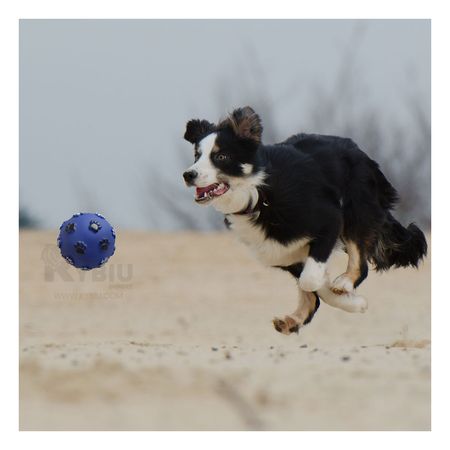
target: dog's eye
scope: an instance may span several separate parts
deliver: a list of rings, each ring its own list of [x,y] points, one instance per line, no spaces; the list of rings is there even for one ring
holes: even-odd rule
[[[223,161],[229,158],[228,157],[228,156],[224,154],[218,154],[216,158],[218,159],[216,160]]]

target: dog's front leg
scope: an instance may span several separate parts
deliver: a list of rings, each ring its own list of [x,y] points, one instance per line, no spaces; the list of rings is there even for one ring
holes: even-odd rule
[[[312,319],[320,304],[319,296],[316,293],[303,291],[299,287],[299,301],[297,309],[291,315],[286,315],[283,319],[279,318],[274,318],[273,323],[276,330],[281,333],[287,335],[298,331],[300,327],[309,323]]]
[[[335,232],[331,233],[324,237],[313,241],[310,243],[309,254],[307,258],[302,272],[299,279],[299,286],[303,291],[312,292],[317,291],[327,284],[327,262],[335,245],[337,238],[337,229]]]

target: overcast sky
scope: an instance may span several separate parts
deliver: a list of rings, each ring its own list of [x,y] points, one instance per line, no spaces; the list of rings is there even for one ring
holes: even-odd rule
[[[172,214],[161,207],[160,192],[167,186],[179,186],[181,194],[173,200],[200,220],[208,213],[192,202],[192,193],[184,192],[180,170],[180,149],[190,155],[190,145],[182,140],[186,120],[195,117],[216,120],[235,107],[269,98],[274,102],[270,122],[264,124],[270,136],[272,126],[282,138],[301,131],[309,132],[307,105],[314,97],[315,90],[327,91],[333,88],[345,51],[351,50],[356,56],[355,70],[364,94],[358,97],[362,107],[371,104],[385,112],[385,118],[407,123],[406,99],[413,96],[430,110],[430,21],[390,20],[375,21],[301,20],[278,21],[104,20],[22,20],[20,26],[20,202],[46,228],[57,228],[62,221],[78,210],[102,212],[116,227],[178,229],[179,225]],[[334,130],[319,130],[331,134]]]

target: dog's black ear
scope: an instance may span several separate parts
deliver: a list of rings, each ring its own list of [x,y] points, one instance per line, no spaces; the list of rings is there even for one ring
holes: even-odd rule
[[[215,125],[205,120],[194,119],[187,122],[186,129],[184,136],[184,139],[188,141],[193,144],[198,144],[204,137],[212,132],[216,129]]]
[[[251,140],[258,144],[261,142],[263,128],[262,123],[260,118],[250,106],[245,106],[245,107],[234,110],[227,120],[228,120],[236,135],[241,138]]]

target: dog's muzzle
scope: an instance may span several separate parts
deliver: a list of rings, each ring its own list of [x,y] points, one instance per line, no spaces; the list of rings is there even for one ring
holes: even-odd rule
[[[183,173],[183,177],[185,181],[188,186],[193,186],[194,184],[194,180],[197,178],[198,174],[195,170],[191,170]]]

